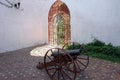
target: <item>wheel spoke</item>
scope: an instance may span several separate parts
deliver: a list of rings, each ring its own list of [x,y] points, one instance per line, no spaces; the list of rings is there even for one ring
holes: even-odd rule
[[[59,80],[60,76],[59,75],[59,69],[58,71],[58,80]]]
[[[54,60],[52,59],[47,55],[46,55],[52,62]]]
[[[75,72],[69,69],[61,68],[63,69],[70,72]]]
[[[73,63],[71,62],[69,63],[67,64],[69,65]]]
[[[86,67],[88,66],[84,64],[80,61],[78,60],[76,60],[84,66]]]
[[[60,72],[63,78],[63,80],[65,80],[65,78],[61,70],[60,71]]]
[[[52,63],[56,64],[53,59],[52,59],[47,55],[46,55],[51,61],[49,62],[54,62]]]
[[[66,72],[62,70],[63,73],[71,80],[73,79],[66,73],[64,73]]]
[[[52,74],[52,79],[55,74],[56,74],[57,70]]]
[[[52,48],[51,50],[50,50],[53,55],[53,53]]]
[[[81,71],[79,64],[78,65],[77,61],[75,61],[76,64],[80,71]]]

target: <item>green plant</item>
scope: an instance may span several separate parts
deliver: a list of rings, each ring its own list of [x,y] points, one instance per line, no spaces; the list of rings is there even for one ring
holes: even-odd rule
[[[94,38],[92,42],[91,42],[86,45],[97,46],[104,46],[105,44],[105,43],[95,38]]]
[[[111,43],[107,44],[106,44],[103,42],[97,39],[94,39],[93,41],[85,45],[85,47],[92,57],[95,57],[108,60],[113,61],[119,61],[120,63],[120,47],[119,46],[117,47],[118,46],[113,46]]]
[[[85,52],[86,50],[89,54],[89,56],[93,57],[107,60],[115,62],[120,62],[120,46],[113,46],[110,42],[109,44],[105,44],[105,43],[97,39],[94,39],[93,41],[87,44],[82,44],[82,47],[83,45],[85,50],[86,48]],[[72,49],[78,49],[78,45],[74,45],[74,47],[74,48],[73,47],[73,46],[68,45],[67,47],[66,45],[66,49]]]

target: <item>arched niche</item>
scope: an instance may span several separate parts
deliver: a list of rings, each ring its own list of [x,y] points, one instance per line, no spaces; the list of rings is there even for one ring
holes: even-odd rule
[[[59,45],[60,44],[69,43],[71,39],[71,35],[70,24],[70,12],[68,8],[65,3],[59,0],[55,1],[54,3],[51,7],[49,11],[48,18],[48,35],[49,43],[51,44],[55,44]],[[61,24],[58,22],[56,21],[62,21]],[[59,43],[60,40],[62,40],[62,43]],[[61,32],[61,34],[58,33]],[[57,25],[54,24],[59,24]]]

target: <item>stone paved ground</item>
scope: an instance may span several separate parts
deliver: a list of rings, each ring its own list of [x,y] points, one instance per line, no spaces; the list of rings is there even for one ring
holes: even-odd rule
[[[44,69],[42,70],[38,70],[36,67],[36,63],[37,65],[38,61],[43,61],[43,55],[38,55],[42,48],[43,47],[34,48],[36,47],[29,47],[31,48],[27,48],[11,52],[8,52],[4,54],[0,54],[0,80],[49,80],[49,78]],[[88,67],[85,71],[80,73],[81,74],[77,74],[77,79],[75,80],[120,80],[120,63],[114,63],[98,59],[96,59],[90,58],[90,62]],[[38,50],[36,49],[41,48]],[[43,48],[45,48],[44,46]],[[44,50],[43,52],[45,52]]]

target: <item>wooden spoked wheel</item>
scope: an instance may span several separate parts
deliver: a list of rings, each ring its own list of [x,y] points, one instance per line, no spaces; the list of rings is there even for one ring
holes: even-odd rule
[[[65,44],[63,47],[63,49],[70,50],[79,49],[79,55],[72,55],[72,57],[76,67],[76,72],[78,73],[85,70],[87,67],[89,63],[89,57],[86,50],[83,46],[76,42],[72,42],[68,44]],[[68,54],[69,54],[69,53],[68,52]]]
[[[51,80],[75,80],[76,76],[76,72],[74,70],[76,69],[75,64],[72,57],[68,54],[65,52],[65,50],[58,48],[53,48],[49,50],[48,50],[45,55],[44,60],[45,69]],[[69,67],[68,69],[67,65],[69,64]],[[70,65],[69,63],[70,63],[71,63]]]

